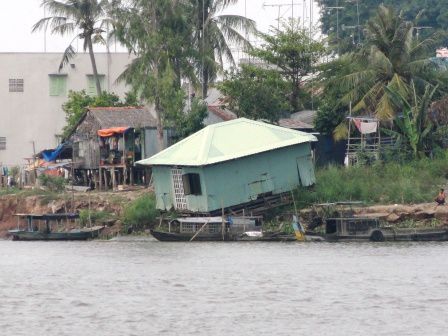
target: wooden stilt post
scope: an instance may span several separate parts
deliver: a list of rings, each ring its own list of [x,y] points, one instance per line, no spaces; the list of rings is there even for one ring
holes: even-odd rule
[[[113,167],[111,170],[112,187],[113,191],[117,190],[116,189],[116,183],[115,170]]]
[[[108,184],[107,173],[107,169],[103,168],[104,180],[104,184],[105,188],[103,189],[107,190],[108,188]]]

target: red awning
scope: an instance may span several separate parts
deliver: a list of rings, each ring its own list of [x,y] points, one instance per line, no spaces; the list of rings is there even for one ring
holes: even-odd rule
[[[109,137],[115,134],[121,134],[125,132],[130,128],[128,127],[113,127],[115,128],[102,129],[97,131],[97,134],[101,137]]]

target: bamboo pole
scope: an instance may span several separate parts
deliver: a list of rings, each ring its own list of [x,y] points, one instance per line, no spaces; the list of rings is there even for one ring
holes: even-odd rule
[[[224,211],[223,200],[221,200],[222,212],[222,223],[221,227],[222,239],[224,242],[225,238],[225,226],[224,215]]]
[[[206,225],[208,225],[210,220],[207,220],[202,226],[194,235],[190,240],[190,242],[194,240],[201,231],[202,233],[203,228],[204,229]]]

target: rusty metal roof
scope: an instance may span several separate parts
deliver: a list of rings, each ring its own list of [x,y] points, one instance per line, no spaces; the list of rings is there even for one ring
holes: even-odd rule
[[[304,129],[309,130],[313,129],[313,126],[309,124],[299,120],[288,118],[283,118],[285,119],[280,119],[278,123],[280,125],[279,126],[291,129]]]
[[[103,128],[124,127],[140,128],[143,127],[156,127],[156,120],[149,109],[142,107],[91,107],[87,109]]]

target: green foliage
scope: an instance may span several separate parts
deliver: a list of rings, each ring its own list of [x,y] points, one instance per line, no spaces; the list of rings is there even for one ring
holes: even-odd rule
[[[234,46],[249,50],[251,46],[244,33],[252,34],[256,32],[255,21],[240,15],[220,14],[224,9],[236,1],[232,0],[189,0],[189,5],[186,13],[192,20],[192,47],[198,51],[194,58],[195,68],[198,78],[201,78],[202,86],[202,96],[206,98],[209,83],[212,83],[216,78],[218,73],[223,67],[223,59],[227,60],[232,65],[236,65],[232,53],[230,43]]]
[[[105,211],[99,211],[84,209],[83,209],[79,212],[80,224],[84,226],[92,224],[99,224],[103,223],[108,220],[112,219],[116,216],[115,215],[109,212]]]
[[[425,159],[403,163],[392,162],[384,164],[378,163],[371,166],[340,167],[330,166],[316,172],[317,183],[313,189],[299,189],[297,194],[298,205],[307,206],[312,203],[343,201],[349,200],[383,204],[431,202],[434,198],[439,188],[445,186],[448,175],[448,157],[445,151],[445,157],[432,160]]]
[[[84,90],[80,91],[69,91],[68,100],[61,106],[66,115],[66,125],[63,129],[63,139],[70,135],[70,134],[84,115],[87,110],[87,107],[97,107],[132,106],[138,106],[136,96],[131,93],[127,93],[124,101],[121,101],[119,97],[114,93],[102,92],[101,95],[92,97],[87,94]]]
[[[204,120],[207,116],[208,111],[206,103],[201,100],[197,98],[193,98],[191,104],[191,110],[186,112],[180,111],[171,121],[175,130],[177,140],[180,140],[200,130],[204,127]]]
[[[64,178],[59,176],[53,176],[44,174],[40,174],[42,175],[39,175],[38,179],[41,185],[45,187],[51,192],[60,192],[64,190],[66,182]]]
[[[329,91],[325,93],[333,97],[330,101],[339,100],[339,106],[348,106],[349,102],[353,102],[353,113],[374,116],[382,120],[393,118],[400,111],[400,107],[396,105],[387,91],[393,91],[408,100],[412,99],[413,88],[411,83],[415,83],[415,90],[418,96],[424,95],[426,83],[438,88],[433,97],[439,96],[448,82],[444,79],[447,72],[437,68],[435,64],[427,59],[426,53],[434,44],[433,38],[417,41],[414,35],[414,26],[412,22],[406,20],[402,14],[396,13],[393,9],[380,5],[374,18],[369,21],[367,25],[365,42],[362,49],[356,53],[347,55],[329,64],[320,76],[328,80],[327,89],[329,85],[336,85],[340,87],[335,91]],[[340,123],[337,129],[339,137],[344,129]],[[339,73],[330,68],[333,64]]]
[[[316,117],[314,121],[316,130],[321,133],[331,135],[336,127],[342,122],[343,122],[346,114],[346,109],[342,108],[337,108],[337,104],[331,101],[332,96],[327,96],[321,103],[318,108]]]
[[[138,98],[146,103],[154,104],[157,117],[157,123],[159,146],[163,147],[163,120],[177,114],[183,110],[183,92],[181,88],[181,78],[187,78],[194,79],[194,68],[191,59],[196,53],[191,44],[192,28],[185,14],[189,12],[188,2],[174,3],[168,0],[157,0],[150,2],[142,0],[135,0],[132,7],[118,8],[114,14],[117,19],[116,24],[116,33],[121,43],[127,47],[130,53],[136,54],[136,58],[118,78],[132,86],[134,92],[138,93]]]
[[[11,167],[11,168],[9,172],[9,176],[10,175],[15,179],[17,179],[19,177],[20,171],[20,167],[18,166],[15,166]]]
[[[156,208],[156,203],[155,198],[153,194],[147,194],[138,198],[125,206],[123,216],[123,222],[127,227],[131,227],[135,230],[141,230],[145,228],[149,227],[154,224],[155,220],[159,213],[159,212]]]
[[[379,4],[382,3],[387,6],[391,6],[397,11],[403,11],[404,17],[408,20],[414,20],[420,12],[422,12],[415,21],[415,26],[426,27],[432,27],[419,30],[420,39],[424,39],[436,31],[446,29],[448,22],[448,4],[446,1],[434,0],[385,0],[381,1],[373,0],[350,0],[337,2],[336,0],[318,0],[317,2],[321,10],[321,28],[323,33],[329,36],[329,42],[336,50],[338,42],[336,38],[336,27],[337,21],[336,9],[328,9],[328,7],[343,6],[344,8],[338,12],[339,32],[339,41],[341,53],[352,51],[359,46],[359,42],[364,43],[365,39],[363,24],[373,17]],[[361,26],[357,29],[358,21],[358,12],[359,14],[359,22]],[[445,42],[440,43],[440,45],[446,45],[446,40],[442,38]],[[351,27],[345,29],[343,27]]]
[[[401,95],[397,92],[386,88],[387,92],[390,96],[395,105],[399,106],[402,111],[402,116],[395,118],[396,131],[390,130],[385,130],[399,141],[401,145],[406,145],[410,146],[414,158],[417,158],[425,156],[425,152],[429,151],[431,147],[431,138],[433,134],[434,126],[427,116],[427,109],[436,89],[431,89],[429,85],[426,86],[425,92],[421,98],[417,96],[414,85],[412,82],[413,94],[412,102],[409,102]]]
[[[290,112],[286,97],[289,85],[282,77],[278,71],[274,70],[264,69],[257,66],[246,64],[242,64],[240,69],[226,74],[225,80],[216,86],[227,96],[226,105],[240,117],[246,117],[252,119],[266,119],[272,121],[277,121],[286,112]]]
[[[355,63],[354,65],[350,56],[344,55],[328,63],[324,63],[318,67],[319,74],[316,79],[316,86],[322,90],[318,103],[317,115],[315,121],[315,126],[316,130],[322,133],[331,135],[337,126],[341,124],[349,113],[349,104],[343,99],[347,92],[347,90],[339,82],[340,78],[346,76],[359,69]],[[346,132],[345,132],[342,137],[346,137]]]
[[[310,38],[310,31],[302,28],[299,22],[294,20],[282,23],[282,29],[272,28],[271,34],[260,34],[264,41],[262,47],[252,50],[250,54],[276,67],[285,80],[290,83],[289,99],[292,111],[297,111],[305,105],[299,101],[301,87],[306,83],[305,77],[314,71],[314,69],[325,53],[325,47],[321,42]]]

